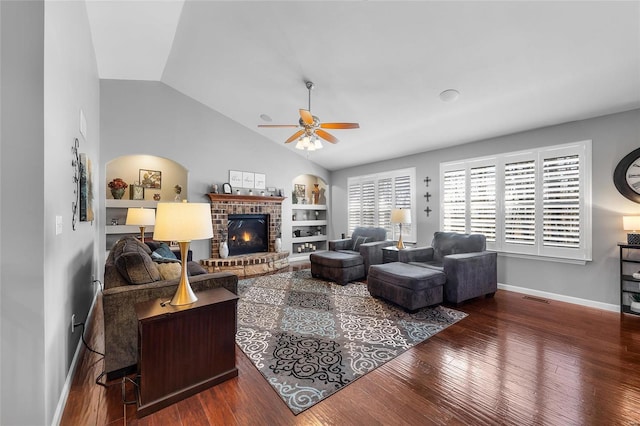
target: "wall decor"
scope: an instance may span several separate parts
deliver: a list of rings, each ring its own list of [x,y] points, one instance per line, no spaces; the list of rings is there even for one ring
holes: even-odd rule
[[[139,169],[139,181],[141,185],[145,188],[156,189],[161,189],[161,185],[162,175],[161,171],[150,170],[146,169]]]
[[[614,171],[613,179],[616,189],[626,198],[637,203],[640,203],[640,147],[628,154],[619,162]]]
[[[427,188],[428,186],[429,188],[429,182],[432,180],[428,177],[424,177],[426,178],[423,180],[425,183]]]
[[[224,183],[222,186],[222,193],[225,194],[232,194],[232,185],[231,187],[230,183]]]
[[[79,215],[79,186],[81,170],[80,169],[80,163],[78,150],[79,146],[79,141],[76,137],[72,146],[72,167],[74,168],[73,175],[72,179],[74,187],[73,194],[74,192],[74,200],[72,203],[72,230],[76,230],[76,225]]]
[[[243,179],[243,175],[241,171],[229,170],[229,184],[233,187],[238,187],[236,188],[242,187]]]
[[[92,175],[91,162],[86,153],[81,153],[79,156],[80,171],[79,192],[79,221],[93,221],[94,217],[92,205],[93,196],[92,183]]]
[[[254,188],[255,178],[255,174],[250,172],[242,172],[242,182],[243,180],[242,187],[245,188]]]
[[[266,187],[266,175],[261,173],[255,173],[254,186],[257,189],[265,189]]]

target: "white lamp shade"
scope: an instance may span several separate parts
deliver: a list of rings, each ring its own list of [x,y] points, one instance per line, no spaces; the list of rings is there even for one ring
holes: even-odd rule
[[[391,213],[391,217],[390,219],[391,223],[410,224],[411,222],[411,209],[392,209]]]
[[[640,216],[623,216],[623,229],[626,230],[632,230],[630,231],[640,230]]]
[[[153,238],[159,241],[178,241],[186,242],[196,240],[211,238],[213,234],[211,212],[210,204],[204,203],[170,203],[158,203]]]
[[[135,208],[128,208],[126,220],[126,225],[150,226],[155,224],[155,209]]]

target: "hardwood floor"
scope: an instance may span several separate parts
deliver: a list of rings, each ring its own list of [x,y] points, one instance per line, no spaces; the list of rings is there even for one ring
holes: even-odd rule
[[[493,299],[476,299],[457,307],[469,316],[358,380],[297,416],[293,415],[239,348],[235,348],[239,376],[146,417],[137,420],[135,405],[123,405],[122,380],[111,381],[106,388],[94,384],[104,364],[100,356],[84,349],[61,421],[61,425],[243,425],[374,424],[521,425],[640,425],[640,316],[623,315],[555,301],[543,302],[516,293],[499,290]],[[96,306],[91,327],[86,334],[89,344],[98,351],[103,349],[101,299]],[[134,400],[133,384],[124,382],[124,398]]]

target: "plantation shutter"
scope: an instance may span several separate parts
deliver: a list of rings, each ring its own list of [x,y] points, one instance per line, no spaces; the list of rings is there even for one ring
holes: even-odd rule
[[[470,233],[477,233],[485,235],[487,241],[495,241],[496,233],[496,166],[494,165],[470,168]]]
[[[351,235],[354,229],[360,224],[361,218],[361,184],[350,184],[348,187],[348,234]]]
[[[385,178],[378,181],[378,224],[387,231],[387,235],[392,235],[392,227],[390,220],[391,209],[393,208],[393,178]]]
[[[543,159],[543,245],[548,246],[576,248],[580,247],[580,160],[578,155]]]
[[[504,239],[506,243],[520,244],[525,245],[533,245],[536,243],[535,236],[535,198],[536,194],[535,187],[535,160],[525,161],[505,164],[504,177],[504,207],[505,235]]]
[[[395,177],[394,181],[395,203],[395,208],[411,209],[412,205],[411,176],[406,175]],[[411,239],[413,224],[403,224],[402,229],[402,237],[406,239]]]
[[[466,181],[466,170],[457,170],[445,171],[443,177],[443,186],[444,190],[443,197],[443,231],[452,232],[466,233],[465,213],[466,203]]]
[[[362,214],[361,219],[360,226],[369,227],[377,226],[376,209],[376,202],[375,183],[372,181],[362,182],[362,189],[361,206]]]
[[[391,210],[395,208],[404,208],[412,210],[412,215],[415,221],[415,187],[415,168],[408,168],[371,175],[353,177],[349,177],[347,182],[348,192],[348,232],[352,233],[357,226],[380,227],[386,230],[388,238],[393,238],[398,227],[390,223]],[[403,236],[410,241],[416,241],[415,228],[406,223],[403,227]]]

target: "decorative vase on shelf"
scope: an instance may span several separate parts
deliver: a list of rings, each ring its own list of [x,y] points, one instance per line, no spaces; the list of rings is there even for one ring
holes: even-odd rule
[[[319,205],[319,197],[320,193],[319,184],[314,184],[314,188],[312,190],[313,200],[313,204],[317,205],[318,203]]]
[[[282,247],[282,241],[280,237],[276,237],[274,245],[274,248],[276,252],[280,252]]]
[[[125,188],[120,188],[116,189],[111,189],[111,193],[114,199],[122,199],[123,196],[125,192]]]
[[[220,243],[219,252],[220,257],[224,259],[228,257],[229,251],[228,245],[226,241],[223,241]]]

